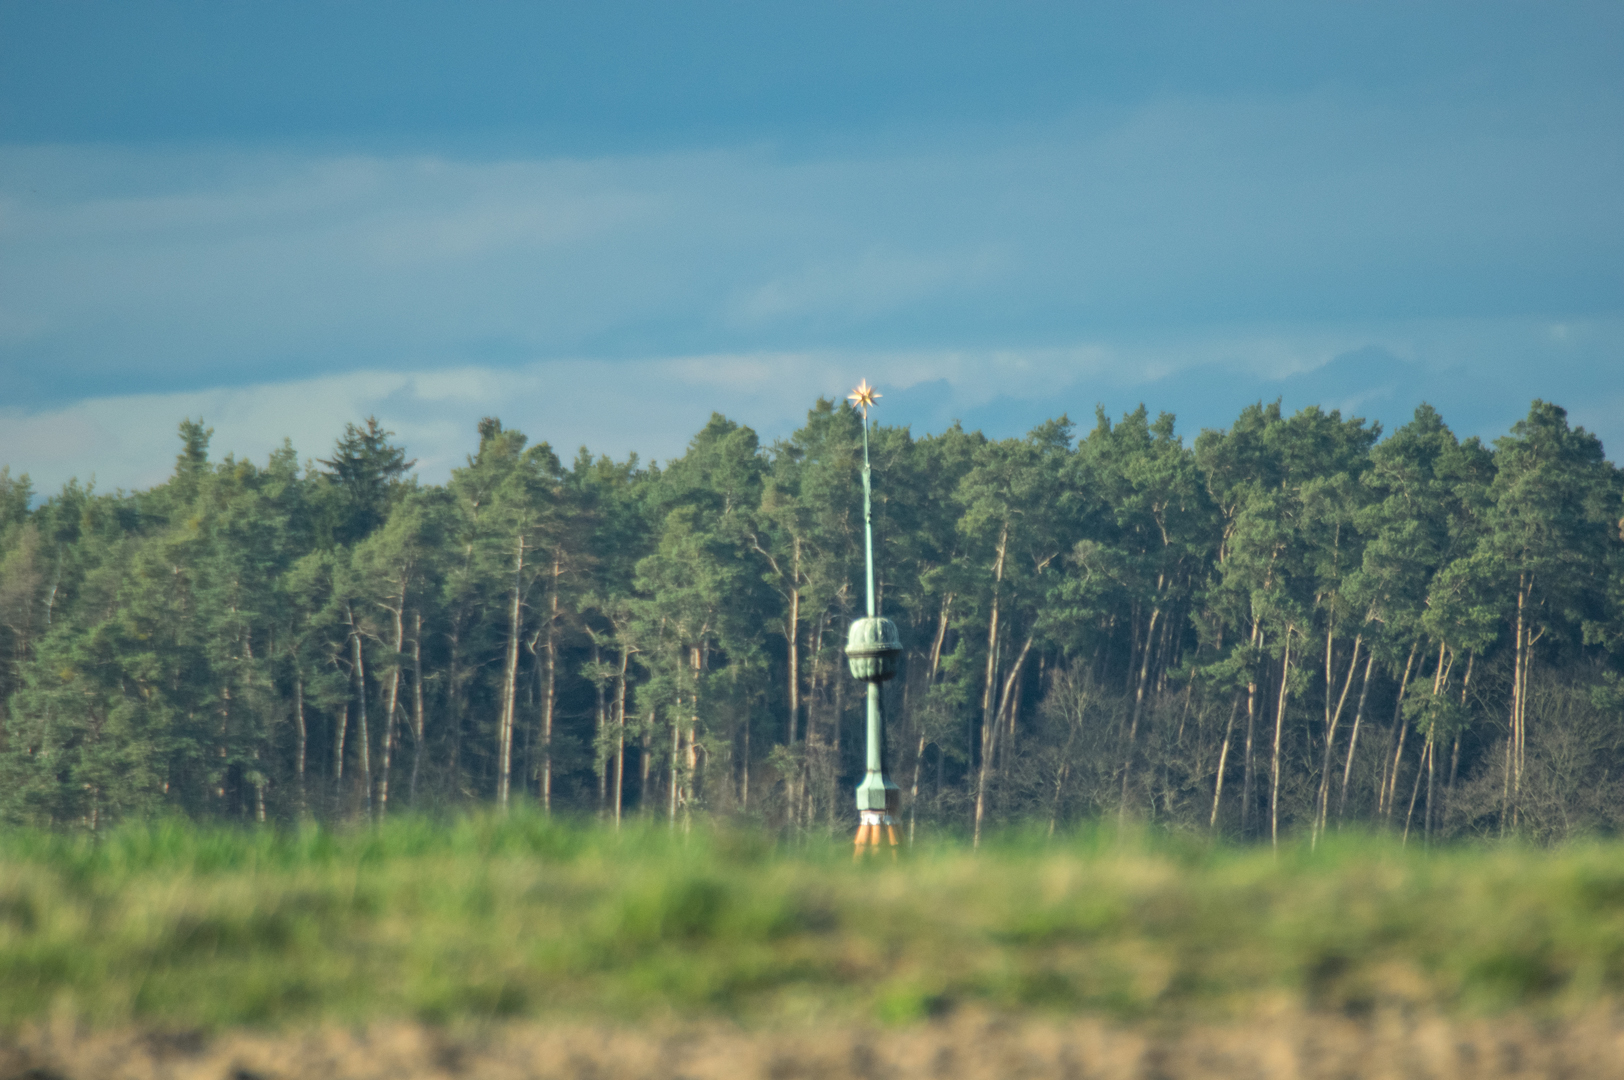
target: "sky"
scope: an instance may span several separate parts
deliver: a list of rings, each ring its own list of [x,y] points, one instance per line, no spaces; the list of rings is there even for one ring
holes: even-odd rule
[[[561,451],[674,457],[715,410],[778,439],[863,377],[883,390],[877,420],[936,432],[955,420],[1005,438],[1063,413],[1087,428],[1096,410],[1174,412],[1182,435],[1227,425],[1248,402],[1319,405],[1398,427],[1426,400],[1463,436],[1499,437],[1541,397],[1599,436],[1615,462],[1624,443],[1624,6],[1611,1],[1060,3],[641,2],[0,0],[0,462],[47,494],[74,476],[107,490],[157,484],[172,470],[180,420],[200,417],[215,430],[213,450],[261,460],[287,437],[303,457],[324,457],[345,424],[376,415],[407,447],[425,481],[441,481],[475,449],[477,419],[490,414]]]

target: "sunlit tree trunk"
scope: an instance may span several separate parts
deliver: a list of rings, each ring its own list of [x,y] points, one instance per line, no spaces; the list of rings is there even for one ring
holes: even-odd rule
[[[1253,809],[1255,782],[1255,732],[1259,686],[1257,676],[1257,663],[1254,659],[1249,672],[1247,688],[1247,721],[1244,742],[1243,767],[1243,786],[1240,828],[1243,836],[1250,836],[1250,822]],[[1251,638],[1251,650],[1255,654],[1262,648],[1264,641],[1260,620],[1254,617]]]
[[[982,767],[978,775],[974,822],[973,846],[979,846],[986,803],[988,767],[988,762],[997,750],[998,736],[1005,711],[1012,709],[1019,677],[1034,640],[1035,631],[1028,635],[1004,682],[998,706],[990,725],[984,728]]]
[[[1360,732],[1375,657],[1374,648],[1368,654],[1364,673],[1361,682],[1361,690],[1350,734],[1350,740],[1341,785],[1338,817],[1341,822],[1345,815],[1348,790]]]
[[[417,795],[419,776],[424,750],[425,730],[425,711],[421,641],[422,633],[422,612],[414,610],[412,645],[413,671],[413,706],[412,729],[414,737],[414,749],[409,791],[409,798],[414,809],[417,804]]]
[[[1417,766],[1417,774],[1413,785],[1401,838],[1401,846],[1406,846],[1415,808],[1420,790],[1423,777],[1427,772],[1430,766],[1434,743],[1430,733],[1424,741],[1423,751]]]
[[[346,736],[349,724],[350,706],[347,699],[341,706],[334,732],[333,767],[334,780],[332,794],[334,816],[339,816],[343,809],[343,778]]]
[[[370,757],[370,741],[368,719],[366,678],[362,638],[352,610],[347,607],[346,611],[350,628],[350,639],[353,651],[353,668],[356,685],[357,732],[362,770],[362,784],[365,795],[364,810],[369,821],[373,815],[373,784]]]
[[[1139,671],[1135,686],[1135,696],[1123,759],[1119,818],[1119,822],[1125,821],[1128,809],[1130,780],[1136,746],[1137,732],[1139,726],[1151,658],[1155,632],[1161,613],[1160,605],[1153,607],[1145,635],[1144,645],[1141,651]]]
[[[973,833],[973,845],[979,845],[987,775],[991,765],[991,750],[996,741],[996,680],[999,663],[998,651],[1000,626],[1000,590],[1007,552],[1008,528],[1007,522],[1001,530],[997,545],[988,626],[986,669],[984,684],[980,746],[981,752],[977,780]]]
[[[1457,730],[1454,735],[1449,772],[1445,785],[1444,797],[1437,822],[1440,829],[1447,825],[1447,816],[1451,803],[1458,770],[1462,735],[1461,731]],[[1468,653],[1468,666],[1464,676],[1461,697],[1461,705],[1463,712],[1467,708],[1469,689],[1475,664],[1475,653]]]
[[[639,787],[640,815],[646,818],[652,817],[656,807],[652,782],[653,770],[653,740],[656,727],[657,713],[656,707],[651,705],[640,739]]]
[[[625,757],[627,728],[626,717],[627,675],[629,660],[629,648],[622,642],[620,648],[620,663],[617,677],[615,703],[616,741],[616,763],[613,790],[613,817],[616,829],[620,829],[624,803]]]
[[[509,804],[510,785],[521,623],[521,586],[526,550],[526,540],[521,536],[516,540],[515,547],[513,579],[511,590],[501,708],[498,737],[498,754],[497,799],[499,807],[505,812]]]
[[[800,622],[801,592],[800,587],[801,539],[797,536],[793,542],[792,580],[789,599],[790,603],[785,635],[788,653],[787,689],[788,693],[788,708],[786,746],[792,748],[796,745],[801,705],[800,693],[801,689],[799,633]]]
[[[668,722],[671,728],[671,746],[670,753],[668,827],[674,830],[677,818],[679,796],[681,788],[680,779],[682,739],[682,726],[678,718],[680,710],[672,709]]]
[[[1281,682],[1277,704],[1271,760],[1270,827],[1271,846],[1278,847],[1278,816],[1280,764],[1284,717],[1288,699],[1291,647],[1293,628],[1289,622],[1285,629],[1285,636]]]
[[[557,691],[558,622],[560,613],[559,588],[561,573],[561,555],[555,550],[552,568],[552,579],[549,598],[549,612],[546,636],[546,669],[544,695],[542,706],[542,738],[541,795],[544,812],[550,815],[552,804],[553,776],[553,745]]]
[[[1220,808],[1228,757],[1236,718],[1239,710],[1240,696],[1237,694],[1232,701],[1232,705],[1221,746],[1215,781],[1215,788],[1212,808],[1209,820],[1209,830],[1216,830]]]
[[[404,649],[404,607],[406,588],[406,577],[403,573],[398,594],[391,610],[393,625],[393,654],[386,694],[386,711],[382,744],[382,754],[378,794],[378,814],[381,819],[387,812],[397,710]]]
[[[1333,689],[1332,670],[1333,655],[1330,635],[1328,631],[1326,663],[1326,734],[1320,782],[1316,800],[1315,812],[1316,816],[1311,837],[1311,845],[1317,842],[1318,835],[1324,831],[1326,823],[1336,734],[1351,686],[1357,671],[1362,634],[1355,637],[1344,684],[1333,710],[1329,700]]]
[[[1403,720],[1402,708],[1419,646],[1419,640],[1412,645],[1400,683],[1395,704],[1393,737],[1390,743],[1396,743],[1396,749],[1391,756],[1391,761],[1384,761],[1377,810],[1379,815],[1390,822],[1396,789],[1398,768],[1401,761],[1407,728]]]
[[[601,669],[602,662],[600,645],[594,635],[592,642],[592,666],[595,695],[593,755],[597,784],[597,813],[600,821],[607,810],[609,765],[608,744],[608,707],[606,682]]]
[[[927,701],[931,687],[935,684],[949,623],[954,594],[950,592],[945,594],[940,608],[937,628],[933,639],[924,680],[924,690]],[[923,755],[927,747],[927,732],[922,720],[918,725],[917,745],[910,791],[908,837],[910,845],[914,840],[917,810]]]

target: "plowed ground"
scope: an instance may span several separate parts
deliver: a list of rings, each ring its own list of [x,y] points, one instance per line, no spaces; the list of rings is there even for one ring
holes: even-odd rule
[[[891,1029],[807,1026],[755,1031],[724,1024],[619,1028],[534,1022],[453,1030],[414,1025],[259,1032],[238,1029],[211,1036],[182,1032],[83,1032],[48,1025],[25,1029],[0,1043],[0,1080],[409,1080],[462,1077],[496,1080],[879,1080],[971,1078],[1085,1080],[1353,1080],[1498,1080],[1502,1078],[1624,1078],[1624,1013],[1615,1011],[1544,1023],[1522,1016],[1470,1020],[1388,1014],[1359,1018],[1285,1011],[1240,1025],[1187,1025],[1177,1029],[1115,1024],[1089,1018],[1025,1021],[962,1012],[942,1019]]]

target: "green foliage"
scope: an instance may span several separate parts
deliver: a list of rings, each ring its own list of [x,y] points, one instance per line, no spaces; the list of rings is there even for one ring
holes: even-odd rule
[[[491,417],[478,424],[478,448],[444,485],[422,484],[377,418],[346,426],[328,457],[304,464],[286,443],[263,463],[211,459],[203,420],[183,422],[174,476],[146,492],[100,494],[75,482],[36,504],[27,479],[0,469],[0,819],[100,833],[121,820],[169,813],[212,822],[345,822],[493,803],[689,824],[706,816],[812,836],[846,831],[862,763],[863,705],[840,654],[848,623],[863,607],[859,414],[824,399],[792,435],[767,447],[750,428],[714,415],[681,455],[656,467],[579,453],[572,462]],[[1546,839],[1624,827],[1624,720],[1615,686],[1624,664],[1624,477],[1556,405],[1541,402],[1493,446],[1457,438],[1429,405],[1387,437],[1360,417],[1260,403],[1187,445],[1171,416],[1141,408],[1077,435],[1065,416],[1001,441],[954,426],[934,436],[873,427],[878,600],[903,635],[902,673],[887,691],[889,769],[906,793],[906,829],[978,833],[1031,820],[1053,829],[1101,814],[1241,838],[1328,833],[1356,823],[1432,839],[1510,833]]]
[[[1614,843],[1543,851],[1513,845],[1428,855],[1363,835],[1285,849],[1280,857],[1148,831],[1124,838],[1114,829],[990,835],[976,854],[952,841],[920,846],[895,863],[852,865],[844,845],[790,845],[758,831],[591,828],[518,811],[506,817],[398,818],[375,830],[198,828],[173,818],[111,829],[99,841],[27,829],[6,834],[0,851],[0,1027],[70,1013],[96,1024],[144,1023],[167,1027],[421,1017],[441,1022],[527,1015],[731,1015],[759,1020],[818,1013],[905,1022],[960,1005],[1190,1017],[1244,1016],[1286,997],[1355,1014],[1381,1007],[1476,1013],[1515,1008],[1557,1013],[1582,1010],[1624,992],[1624,884]]]

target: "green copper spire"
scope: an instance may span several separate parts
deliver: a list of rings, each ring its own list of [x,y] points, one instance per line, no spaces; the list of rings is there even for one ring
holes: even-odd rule
[[[884,760],[884,718],[881,684],[895,676],[901,651],[900,638],[894,622],[878,615],[875,581],[872,517],[872,473],[869,454],[868,411],[880,395],[864,381],[849,397],[861,411],[863,425],[863,467],[866,617],[853,622],[848,636],[847,655],[852,676],[867,683],[866,774],[855,795],[861,821],[856,841],[859,855],[867,847],[878,847],[883,835],[896,845],[895,816],[899,809],[900,790],[886,775]]]

